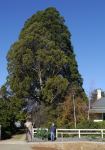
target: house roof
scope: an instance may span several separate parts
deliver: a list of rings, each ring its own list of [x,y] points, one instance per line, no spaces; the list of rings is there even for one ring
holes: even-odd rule
[[[92,113],[105,113],[105,109],[90,109],[89,112]]]
[[[105,97],[102,98],[98,100],[93,103],[92,108],[105,108]]]
[[[104,97],[100,99],[96,101],[95,101],[91,107],[90,112],[93,113],[105,113],[105,97]]]

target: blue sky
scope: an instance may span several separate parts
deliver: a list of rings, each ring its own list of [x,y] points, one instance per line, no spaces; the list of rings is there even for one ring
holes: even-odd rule
[[[66,21],[66,25],[67,25],[72,35],[72,43],[76,55],[76,59],[78,63],[79,69],[80,72],[84,80],[83,85],[86,91],[87,92],[95,88],[101,88],[105,91],[105,68],[104,70],[105,62],[105,58],[104,60],[105,54],[105,0],[0,0],[0,86],[4,84],[6,80],[7,72],[7,67],[6,56],[9,49],[12,43],[18,39],[18,36],[26,20],[39,10],[42,10],[48,7],[53,6],[57,8],[64,17]]]

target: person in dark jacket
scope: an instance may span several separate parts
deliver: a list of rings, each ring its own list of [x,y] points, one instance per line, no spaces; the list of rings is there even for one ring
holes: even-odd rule
[[[52,125],[50,129],[50,131],[51,141],[54,141],[56,132],[56,128],[53,122]]]

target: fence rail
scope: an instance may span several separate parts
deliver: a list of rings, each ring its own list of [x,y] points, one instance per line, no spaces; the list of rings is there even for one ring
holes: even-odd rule
[[[101,138],[103,138],[105,133],[105,129],[57,129],[56,132],[56,138],[58,138],[59,133],[63,139],[64,134],[65,135],[78,135],[79,138],[81,138],[81,135],[101,135]]]
[[[105,129],[56,129],[56,140],[59,136],[59,134],[62,138],[63,140],[64,135],[78,135],[78,136],[80,139],[82,135],[100,135],[103,140],[105,133]],[[34,136],[37,132],[39,130],[46,130],[46,132],[48,132],[48,128],[33,128],[33,135],[32,133],[34,139]]]

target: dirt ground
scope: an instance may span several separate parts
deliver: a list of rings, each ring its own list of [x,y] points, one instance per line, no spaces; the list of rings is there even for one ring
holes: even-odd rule
[[[33,147],[33,150],[56,150],[58,149],[54,148],[48,147],[50,148],[46,147]]]
[[[105,150],[105,143],[93,143],[89,142],[91,143],[87,142],[88,143],[84,142],[78,142],[76,143],[59,143],[61,144],[57,143],[59,144],[53,144],[55,143],[51,144],[37,145],[36,144],[33,148],[32,146],[32,150]]]

